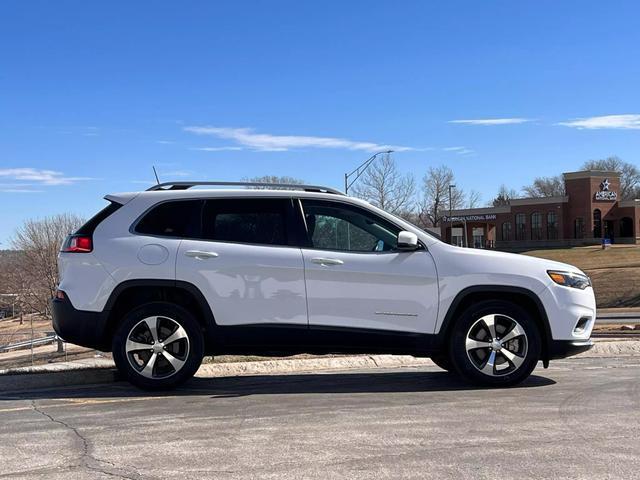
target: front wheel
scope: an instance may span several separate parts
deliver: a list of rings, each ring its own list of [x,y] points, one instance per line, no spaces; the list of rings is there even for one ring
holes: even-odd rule
[[[202,362],[204,346],[203,335],[199,324],[192,314],[180,306],[164,302],[153,302],[141,306],[128,313],[118,327],[113,340],[113,356],[117,367],[131,383],[145,389],[162,389],[175,387],[193,376]]]
[[[445,353],[446,354],[440,354],[431,356],[430,358],[435,365],[444,370],[448,372],[455,372],[449,356]]]
[[[541,339],[538,326],[533,318],[528,312],[517,305],[502,301],[487,301],[472,306],[464,313],[456,324],[450,343],[451,360],[457,371],[465,378],[475,383],[490,386],[509,386],[514,385],[526,379],[534,369],[540,356],[541,348]]]

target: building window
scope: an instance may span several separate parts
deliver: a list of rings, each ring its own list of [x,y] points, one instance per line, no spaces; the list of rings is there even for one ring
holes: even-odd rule
[[[634,237],[633,224],[633,219],[629,217],[623,217],[620,221],[620,236],[623,237]]]
[[[516,240],[526,240],[526,216],[523,212],[515,215],[516,231]]]
[[[584,219],[581,217],[579,217],[575,219],[574,224],[574,238],[579,239],[585,238],[584,237],[585,230],[584,225]]]
[[[540,212],[535,212],[531,214],[531,240],[542,240],[542,216]]]
[[[472,229],[473,243],[473,247],[476,248],[484,248],[484,228],[482,227],[473,227]]]
[[[504,222],[502,225],[502,240],[505,241],[510,241],[511,239],[512,223],[510,222]]]
[[[452,244],[457,246],[462,247],[464,246],[464,229],[461,227],[453,227],[451,230],[451,242]]]
[[[555,211],[549,211],[547,214],[547,238],[551,240],[558,239],[558,234],[557,215]]]
[[[601,238],[602,236],[602,223],[601,210],[599,209],[595,209],[593,213],[593,237],[596,238]]]

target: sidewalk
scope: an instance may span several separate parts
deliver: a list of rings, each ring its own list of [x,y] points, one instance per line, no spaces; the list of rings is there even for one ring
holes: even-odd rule
[[[634,315],[640,318],[640,307],[621,307],[617,308],[597,308],[597,317],[606,316],[606,317],[610,316],[621,315]]]

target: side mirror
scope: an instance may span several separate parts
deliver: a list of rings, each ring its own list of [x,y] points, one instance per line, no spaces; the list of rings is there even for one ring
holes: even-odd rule
[[[417,235],[411,232],[407,231],[402,231],[398,233],[397,244],[397,249],[405,251],[412,251],[418,249],[419,245]]]

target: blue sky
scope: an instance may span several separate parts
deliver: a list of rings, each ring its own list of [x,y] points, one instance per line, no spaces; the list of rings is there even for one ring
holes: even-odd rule
[[[103,194],[140,189],[152,180],[151,165],[157,165],[162,179],[200,179],[233,180],[265,174],[288,175],[340,188],[343,174],[367,158],[372,151],[391,145],[398,151],[394,156],[400,168],[421,178],[428,167],[444,164],[454,169],[458,186],[481,191],[484,203],[491,199],[501,182],[518,189],[538,176],[575,170],[587,159],[616,155],[632,163],[640,163],[639,2],[529,1],[406,1],[402,2],[346,1],[301,2],[295,1],[88,2],[8,0],[0,6],[0,248],[5,247],[14,229],[25,219],[69,211],[89,216],[103,205]]]

